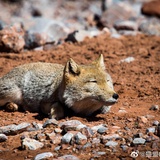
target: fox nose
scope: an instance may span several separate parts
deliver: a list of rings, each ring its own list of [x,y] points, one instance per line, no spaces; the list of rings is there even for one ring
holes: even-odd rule
[[[115,93],[114,93],[112,97],[117,100],[119,97],[119,95]]]

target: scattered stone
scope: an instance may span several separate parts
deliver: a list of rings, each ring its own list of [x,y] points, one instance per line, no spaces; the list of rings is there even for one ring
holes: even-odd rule
[[[63,155],[65,156],[58,157],[57,160],[79,160],[79,158],[75,156],[71,155]]]
[[[105,145],[105,147],[116,147],[118,144],[118,142],[112,141],[108,141]]]
[[[153,1],[147,2],[142,5],[141,12],[146,15],[151,16],[155,16],[160,17],[160,1],[159,0],[155,0]]]
[[[40,141],[40,142],[44,142],[46,139],[46,137],[44,133],[39,133],[36,135],[36,139]]]
[[[140,122],[144,123],[147,123],[148,121],[146,117],[144,116],[139,116],[138,118],[138,122],[142,123]]]
[[[93,138],[92,140],[92,144],[99,144],[101,142],[99,138]]]
[[[59,128],[55,128],[54,132],[57,133],[61,133],[63,131]]]
[[[101,124],[96,126],[95,126],[91,128],[93,131],[97,132],[98,130],[99,129],[103,127],[107,127],[106,126],[105,124]]]
[[[32,124],[24,122],[18,125],[13,124],[5,126],[0,127],[0,133],[2,133],[6,135],[15,135],[23,132],[27,130],[27,128]]]
[[[153,115],[146,115],[145,117],[148,119],[154,119],[156,117]]]
[[[34,159],[35,160],[40,160],[49,158],[53,157],[53,154],[50,152],[43,152],[45,153],[41,153],[35,156]]]
[[[75,142],[76,144],[80,144],[83,145],[87,143],[87,137],[80,132],[78,132],[74,137]]]
[[[143,138],[134,138],[133,143],[134,145],[143,144],[147,141]]]
[[[47,135],[46,139],[51,140],[53,140],[54,139],[56,135],[55,132],[51,132],[53,133],[46,133],[46,137]]]
[[[64,144],[69,144],[71,141],[74,135],[73,134],[68,132],[69,133],[67,133],[62,137],[61,142]]]
[[[40,123],[33,122],[32,124],[33,126],[36,130],[40,130],[43,129],[43,125]]]
[[[89,138],[93,136],[94,134],[93,130],[89,127],[84,127],[81,131],[81,133],[87,136],[87,138]]]
[[[83,149],[90,148],[92,145],[92,143],[88,142],[81,148]]]
[[[15,53],[22,51],[24,47],[25,43],[23,36],[24,36],[24,31],[21,25],[22,24],[15,24],[15,25],[8,27],[7,26],[5,27],[1,30],[0,31],[0,51],[3,52],[17,52]]]
[[[61,148],[61,146],[56,146],[58,147],[55,147],[54,151],[59,151]]]
[[[114,23],[114,28],[117,30],[132,30],[133,31],[138,29],[138,26],[136,22],[134,21],[133,21],[125,20],[127,21],[119,20]]]
[[[153,121],[153,126],[158,126],[159,122],[160,121],[155,120],[157,121]]]
[[[54,119],[50,119],[46,120],[47,121],[43,124],[43,128],[49,127],[56,126],[58,125],[58,121],[57,120],[53,118]]]
[[[72,131],[70,130],[76,131],[78,126],[81,125],[83,125],[80,121],[76,120],[71,120],[63,122],[62,122],[59,124],[60,128],[67,132],[68,131]],[[79,131],[79,128],[78,129]]]
[[[117,134],[109,134],[111,135],[106,135],[101,137],[102,143],[106,143],[109,139],[110,140],[116,139],[115,140],[122,138]]]
[[[62,136],[57,134],[52,140],[51,138],[51,142],[54,144],[60,144],[61,142]]]
[[[123,109],[124,110],[121,109],[117,112],[120,113],[127,113],[127,111]]]
[[[157,105],[152,105],[150,109],[151,110],[159,110],[159,106]]]
[[[29,150],[35,150],[43,147],[44,145],[44,144],[34,139],[29,138],[25,138],[23,139],[21,145],[22,143],[22,149]]]
[[[103,126],[99,127],[101,128],[98,128],[97,132],[101,134],[106,133],[106,131],[109,129]]]
[[[135,60],[135,58],[133,57],[128,57],[124,59],[119,61],[119,63],[123,63],[124,62],[129,63]]]
[[[106,152],[105,152],[100,151],[96,153],[100,156],[102,156],[106,154]]]
[[[149,132],[148,135],[150,135],[146,138],[146,142],[156,141],[159,140],[159,137],[155,135],[153,134],[155,133]]]
[[[147,128],[146,133],[153,132],[151,133],[155,133],[156,130],[155,127],[149,127],[151,128]]]
[[[142,33],[150,35],[153,35],[160,36],[160,21],[156,19],[149,19],[151,20],[144,21],[140,24],[139,29]]]
[[[9,138],[4,134],[0,134],[0,142],[3,142],[7,140]]]
[[[121,144],[123,145],[120,146],[125,153],[128,149],[128,146],[126,145]]]

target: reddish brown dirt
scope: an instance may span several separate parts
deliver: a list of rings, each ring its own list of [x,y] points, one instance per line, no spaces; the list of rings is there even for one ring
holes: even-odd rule
[[[148,109],[152,106],[156,104],[160,106],[160,37],[147,36],[141,35],[133,37],[124,37],[120,39],[115,39],[109,38],[106,34],[97,38],[87,39],[84,42],[73,44],[66,43],[56,47],[49,51],[29,51],[18,54],[14,54],[0,53],[0,75],[2,76],[15,66],[26,63],[39,61],[46,62],[51,62],[65,64],[69,57],[72,57],[77,63],[82,64],[90,63],[93,60],[98,57],[99,54],[103,54],[105,58],[105,62],[107,70],[113,78],[115,89],[119,94],[120,97],[118,103],[113,106],[110,113],[97,115],[96,118],[88,119],[77,117],[65,118],[68,119],[77,119],[84,123],[91,125],[103,124],[107,124],[110,129],[113,125],[121,127],[121,130],[125,132],[124,127],[126,126],[130,128],[132,133],[140,132],[145,133],[147,127],[151,127],[154,120],[160,121],[160,111],[152,111]],[[17,160],[30,159],[39,153],[46,151],[54,152],[54,145],[52,144],[48,145],[41,149],[33,151],[20,150],[20,138],[21,134],[14,136],[9,136],[9,138],[6,142],[0,143],[0,159],[9,160],[13,159],[13,157]],[[81,159],[89,159],[93,156],[92,151],[105,151],[107,154],[98,159],[119,159],[124,158],[131,159],[129,155],[134,147],[130,147],[129,152],[123,152],[121,148],[117,147],[116,152],[111,154],[102,144],[100,146],[77,152],[73,152],[72,148],[69,150],[62,149],[58,154],[60,156],[69,153],[76,155]],[[0,112],[0,126],[16,123],[14,124],[18,124],[21,122],[31,122],[35,121],[43,123],[47,118],[39,119],[42,117],[37,117],[37,113],[27,113],[19,112],[9,113],[2,110]],[[152,115],[156,117],[148,119],[147,123],[137,126],[137,116]],[[128,63],[123,63],[119,64],[118,62],[123,59],[130,56],[134,57],[135,61]],[[139,147],[138,150],[145,151],[147,150],[152,151],[150,143]],[[127,112],[126,114],[118,113],[119,108],[124,107]],[[158,143],[159,146],[158,151],[160,151],[160,143]],[[125,137],[130,135],[124,135]]]

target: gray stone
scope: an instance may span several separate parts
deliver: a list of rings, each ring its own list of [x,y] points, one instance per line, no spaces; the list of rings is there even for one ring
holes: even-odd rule
[[[118,144],[118,142],[112,141],[108,141],[105,145],[105,147],[116,147]]]
[[[120,60],[119,63],[123,63],[124,62],[129,63],[135,60],[135,58],[133,57],[127,57],[127,58]]]
[[[72,138],[74,135],[73,134],[68,132],[69,133],[67,133],[62,137],[61,141],[63,144],[67,144],[71,142]]]
[[[1,31],[0,29],[0,48],[1,52],[17,52],[15,53],[22,51],[24,47],[25,43],[23,36],[24,38],[24,31],[21,25],[22,24],[16,24],[13,26],[8,26],[4,27]]]
[[[89,138],[93,136],[94,134],[93,130],[89,127],[84,127],[81,131],[81,133],[87,136],[87,138]]]
[[[151,110],[159,110],[159,106],[157,105],[152,105],[150,109]]]
[[[101,134],[106,133],[106,131],[109,129],[103,126],[102,126],[96,131]]]
[[[34,160],[41,160],[53,157],[53,153],[49,152],[43,152],[45,153],[41,153],[35,156]]]
[[[87,137],[80,132],[78,132],[74,137],[75,143],[78,144],[83,144],[83,145],[87,143]]]
[[[43,125],[40,123],[34,122],[32,123],[33,127],[37,130],[39,130],[43,129]]]
[[[59,151],[61,148],[61,146],[56,146],[58,147],[55,147],[54,151]]]
[[[121,144],[123,145],[120,146],[125,153],[128,149],[128,146],[126,145]]]
[[[103,136],[102,135],[102,139],[101,137],[103,143],[106,143],[106,141],[116,139],[120,139],[121,137],[117,134],[112,134]]]
[[[106,127],[106,125],[105,124],[101,124],[96,126],[95,126],[91,128],[92,130],[97,132],[99,128]]]
[[[146,129],[146,133],[150,132],[155,133],[156,130],[155,127],[150,127]]]
[[[35,150],[43,147],[44,145],[44,144],[34,139],[28,138],[24,138],[22,141],[22,149],[31,150]]]
[[[139,30],[144,33],[149,35],[153,35],[160,36],[160,20],[154,18],[154,19],[147,20],[142,22],[139,27]]]
[[[100,151],[96,153],[100,156],[107,154],[106,153],[106,152],[105,152]]]
[[[58,125],[58,121],[57,120],[53,118],[54,119],[50,119],[46,120],[47,121],[43,124],[43,128],[47,128],[45,127],[52,125],[57,126]]]
[[[93,138],[92,140],[92,144],[99,144],[101,142],[99,138]]]
[[[157,121],[153,121],[153,126],[158,126],[159,122],[160,121],[155,120]]]
[[[79,160],[79,158],[75,156],[71,155],[63,155],[65,156],[58,157],[57,160]]]
[[[3,142],[7,140],[9,138],[4,134],[0,134],[0,142]]]
[[[13,124],[5,126],[0,127],[0,133],[2,133],[6,135],[14,135],[18,134],[27,130],[27,128],[32,124],[24,122],[18,125]]]
[[[127,20],[125,21],[119,20],[114,23],[114,28],[115,26],[116,30],[132,30],[133,31],[138,29],[138,26],[136,22],[135,21],[131,21]]]
[[[83,149],[90,148],[92,145],[92,143],[88,142],[81,148]]]
[[[139,144],[143,144],[147,141],[143,138],[134,138],[133,143],[135,145]]]
[[[75,130],[73,131],[77,130],[77,126],[78,127],[78,131],[79,129],[78,125],[79,127],[79,125],[83,125],[80,121],[76,120],[68,120],[70,121],[61,122],[59,125],[61,128],[62,129],[67,132],[68,131]]]

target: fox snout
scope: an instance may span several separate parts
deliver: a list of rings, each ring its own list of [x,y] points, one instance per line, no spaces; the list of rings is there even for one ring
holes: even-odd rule
[[[112,97],[113,98],[116,100],[118,100],[119,96],[117,93],[114,93]]]

